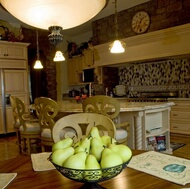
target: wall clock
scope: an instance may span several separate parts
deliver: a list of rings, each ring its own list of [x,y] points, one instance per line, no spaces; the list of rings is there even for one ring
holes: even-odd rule
[[[141,34],[146,32],[150,25],[150,18],[149,14],[145,11],[140,11],[138,12],[133,16],[132,21],[132,27],[133,31],[137,34]]]

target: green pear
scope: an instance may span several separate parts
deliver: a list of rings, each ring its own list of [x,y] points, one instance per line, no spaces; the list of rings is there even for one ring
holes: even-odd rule
[[[53,144],[52,148],[52,152],[58,149],[61,149],[72,146],[73,142],[73,139],[69,138],[65,138],[65,139],[59,141]]]
[[[111,144],[116,144],[116,140],[113,138],[107,135],[103,135],[102,137],[101,135],[101,140],[104,145],[108,147],[110,143]]]
[[[90,136],[93,138],[97,138],[100,142],[101,141],[101,137],[100,137],[98,128],[96,127],[92,127],[90,132]]]
[[[102,157],[100,162],[101,168],[107,168],[119,165],[123,163],[122,158],[117,154],[110,149],[109,148],[105,148],[102,152]]]
[[[80,152],[78,153],[73,155],[66,159],[63,164],[63,167],[74,169],[78,169],[82,170],[80,169],[85,169],[85,163],[87,155],[87,153],[85,152]]]
[[[105,147],[103,143],[96,138],[92,138],[91,141],[91,148],[90,153],[94,155],[96,158],[98,162],[99,162],[101,158],[102,152],[103,151]]]
[[[92,154],[88,154],[86,160],[85,165],[85,169],[86,169],[83,176],[84,176],[84,179],[89,180],[97,180],[101,178],[102,176],[102,171],[99,169],[101,169],[100,165],[97,160],[95,156]],[[86,170],[91,170],[89,171]]]
[[[90,142],[91,144],[89,137],[88,139],[87,137],[83,139],[80,143],[75,149],[75,153],[82,152],[84,152],[89,153],[90,147]]]
[[[110,149],[119,155],[120,155],[120,156],[122,159],[123,163],[128,162],[132,155],[132,153],[131,149],[127,146],[122,144],[117,145],[115,144],[110,144],[109,147]]]
[[[62,165],[66,159],[73,155],[74,153],[74,148],[72,147],[66,147],[68,148],[58,149],[53,151],[51,156],[52,160],[52,162],[56,164],[57,165],[62,166]]]

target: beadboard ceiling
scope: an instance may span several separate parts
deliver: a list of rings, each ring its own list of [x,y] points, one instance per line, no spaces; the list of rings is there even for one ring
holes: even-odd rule
[[[62,32],[63,34],[71,37],[74,36],[80,35],[80,34],[88,32],[92,30],[92,21],[97,20],[110,15],[113,14],[114,14],[115,10],[114,9],[114,0],[109,0],[107,6],[97,15],[94,18],[87,22],[81,25],[74,28],[69,29],[65,30]],[[8,21],[9,22],[13,25],[17,27],[18,27],[21,25],[23,25],[25,27],[29,27],[29,26],[21,22],[14,17],[10,14],[1,6],[0,7],[0,20]],[[151,0],[118,0],[117,3],[117,10],[118,12],[132,7],[146,2]]]

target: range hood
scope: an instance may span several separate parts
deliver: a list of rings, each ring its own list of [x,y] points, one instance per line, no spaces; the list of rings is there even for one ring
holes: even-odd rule
[[[179,57],[184,58],[190,57],[190,24],[182,25],[165,29],[134,36],[128,38],[122,39],[126,44],[126,49],[125,53],[117,54],[111,54],[109,51],[109,43],[98,45],[94,47],[94,53],[95,66],[99,66],[118,65],[118,66],[123,63],[143,62],[147,61],[147,62],[156,60],[165,59],[171,59]]]

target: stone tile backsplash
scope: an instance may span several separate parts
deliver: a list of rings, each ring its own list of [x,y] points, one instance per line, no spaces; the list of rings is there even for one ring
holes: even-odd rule
[[[127,86],[128,90],[128,96],[131,97],[137,96],[142,92],[172,92],[176,91],[179,93],[179,97],[184,98],[190,98],[190,60],[188,59],[179,59],[175,60],[171,59],[173,60],[165,60],[153,62],[143,63],[134,64],[129,66],[119,68],[119,83],[124,85]]]

